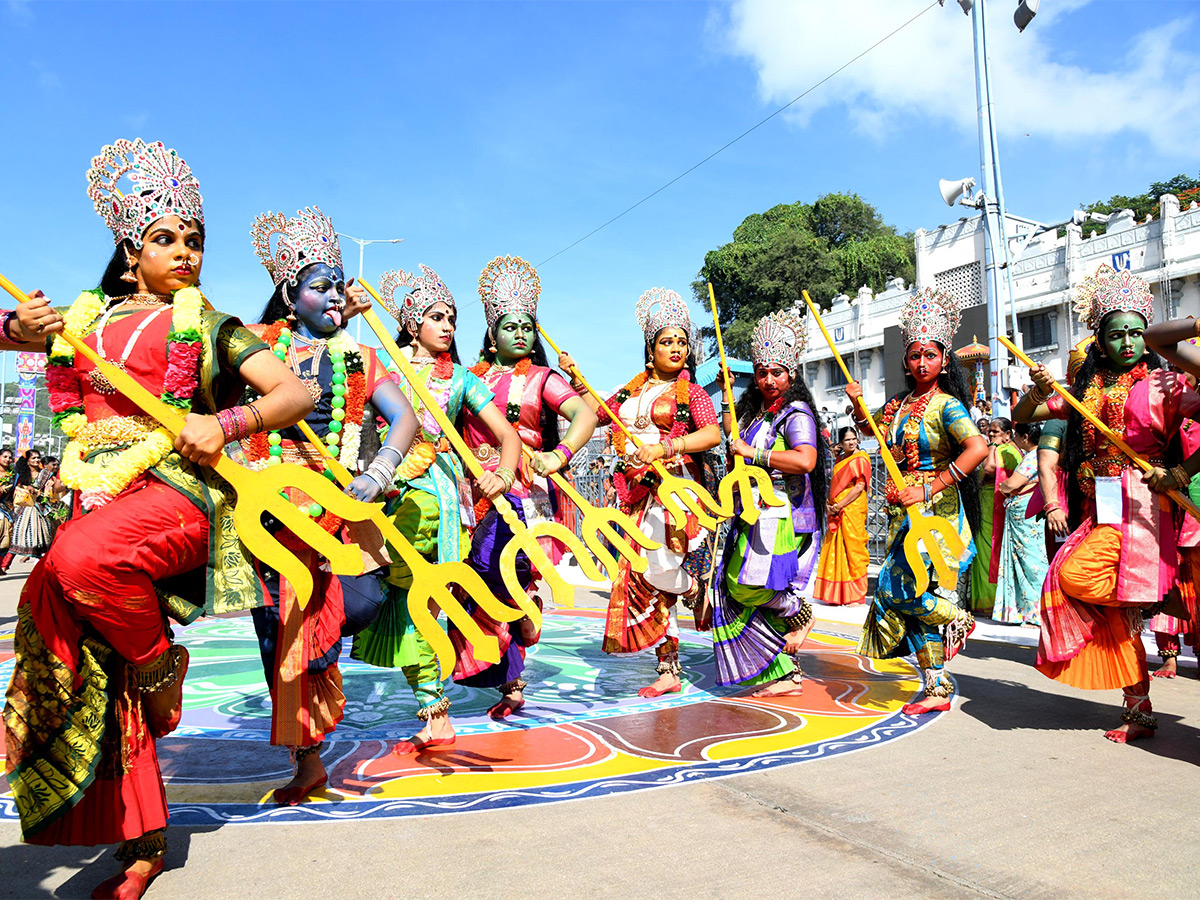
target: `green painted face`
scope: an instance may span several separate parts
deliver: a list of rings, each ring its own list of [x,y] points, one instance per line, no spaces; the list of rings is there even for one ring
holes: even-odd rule
[[[1117,368],[1126,369],[1136,365],[1142,358],[1145,352],[1144,330],[1147,324],[1140,314],[1131,312],[1121,312],[1110,316],[1105,323],[1103,332],[1099,337],[1107,357]]]
[[[497,322],[495,332],[495,342],[497,349],[497,361],[504,365],[510,365],[529,355],[532,351],[536,333],[536,328],[533,318],[526,313],[504,315]]]

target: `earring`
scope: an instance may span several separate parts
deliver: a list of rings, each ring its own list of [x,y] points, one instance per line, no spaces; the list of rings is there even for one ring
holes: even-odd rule
[[[127,268],[125,272],[120,276],[120,280],[130,283],[137,283],[137,278],[135,272],[137,262],[127,250],[125,252],[125,259]]]
[[[497,348],[494,342],[493,343],[489,345],[489,350],[492,354],[497,352]]]

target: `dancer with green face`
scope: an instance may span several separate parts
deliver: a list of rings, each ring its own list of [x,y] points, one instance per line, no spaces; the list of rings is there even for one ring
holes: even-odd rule
[[[1079,289],[1077,309],[1096,337],[1073,380],[1073,396],[1156,468],[1143,480],[1133,462],[1051,390],[1052,377],[1043,365],[1031,370],[1035,387],[1019,401],[1012,414],[1017,422],[1055,418],[1068,420],[1061,465],[1069,480],[1070,508],[1079,523],[1053,561],[1042,591],[1038,669],[1056,681],[1087,689],[1124,689],[1122,724],[1105,735],[1117,744],[1153,736],[1158,725],[1148,696],[1150,680],[1141,635],[1144,617],[1164,611],[1174,615],[1183,612],[1177,593],[1167,600],[1178,574],[1177,534],[1171,504],[1154,493],[1187,488],[1191,475],[1200,470],[1200,453],[1180,463],[1176,438],[1185,420],[1200,418],[1200,399],[1181,374],[1167,370],[1162,359],[1146,347],[1145,330],[1153,317],[1153,298],[1146,283],[1127,272],[1104,267]]]
[[[482,359],[472,370],[494,394],[494,402],[533,453],[532,459],[523,459],[507,496],[518,516],[529,524],[537,517],[549,518],[552,506],[547,476],[566,468],[573,455],[588,442],[597,424],[597,417],[560,374],[550,369],[535,325],[541,284],[535,269],[520,257],[496,257],[482,272],[479,287],[488,326],[481,352]],[[503,719],[524,706],[524,650],[537,641],[539,634],[527,617],[513,626],[496,622],[477,608],[471,613],[484,630],[499,637],[502,655],[500,662],[491,666],[477,661],[465,640],[455,640],[460,654],[454,680],[471,686],[497,689],[501,698],[488,712],[495,719]],[[476,528],[468,561],[499,598],[509,596],[500,573],[500,555],[513,533],[487,500],[476,490]],[[463,436],[486,470],[494,470],[501,461],[491,433],[474,414],[466,413]],[[521,583],[530,590],[537,576],[524,553],[515,558]],[[548,539],[542,546],[551,560],[555,559],[557,551]],[[558,417],[569,421],[565,436],[558,438]]]

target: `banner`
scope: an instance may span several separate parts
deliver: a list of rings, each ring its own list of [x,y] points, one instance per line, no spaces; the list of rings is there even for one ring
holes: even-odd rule
[[[30,447],[34,433],[35,421],[37,376],[45,371],[45,355],[38,353],[18,352],[16,367],[19,404],[16,428],[16,453],[19,457]]]

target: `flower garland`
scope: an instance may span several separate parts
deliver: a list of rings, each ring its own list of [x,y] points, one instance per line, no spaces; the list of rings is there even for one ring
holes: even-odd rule
[[[362,422],[367,396],[364,364],[357,344],[344,329],[338,329],[327,341],[333,368],[331,391],[332,418],[325,441],[331,453],[336,453],[340,463],[350,471],[357,471]],[[268,433],[256,433],[243,442],[254,469],[282,463],[282,437],[277,429]],[[263,333],[263,340],[270,345],[278,358],[285,359],[293,338],[290,330],[283,320],[268,326]]]
[[[640,479],[645,467],[638,466],[638,471],[631,476],[625,475],[630,466],[626,458],[627,448],[627,437],[624,431],[618,427],[613,434],[613,446],[617,459],[614,469],[613,482],[619,501],[626,506],[641,502],[651,487]],[[685,369],[680,372],[675,381],[673,422],[670,431],[661,440],[676,440],[686,435],[690,420],[690,373]],[[649,379],[649,371],[642,371],[606,402],[611,418],[619,418],[621,405],[631,397],[640,394]]]
[[[901,448],[903,452],[904,471],[906,486],[920,478],[920,430],[928,406],[933,397],[940,392],[936,387],[913,400],[911,394],[902,400],[898,397],[891,398],[885,406],[880,421],[880,431],[890,439],[892,435],[892,427],[900,411],[907,405],[907,416],[903,425]],[[898,504],[900,487],[889,478],[885,490],[885,498],[889,503]]]
[[[525,356],[513,368],[507,397],[505,413],[507,421],[515,426],[519,420],[522,408],[522,404],[527,377],[532,364],[530,357]],[[469,370],[483,380],[496,365],[483,360]],[[501,371],[500,376],[505,373]]]
[[[426,384],[435,401],[443,411],[447,408],[453,384],[452,380],[454,365],[449,353],[441,352],[435,359],[432,365],[432,372]],[[416,395],[415,390],[410,387],[405,392],[417,413],[426,440],[436,444],[442,436],[442,431],[436,420]],[[406,381],[395,367],[389,371],[393,381],[404,390]],[[417,362],[413,360],[414,345],[401,348],[419,374],[425,367],[417,368]],[[437,386],[433,382],[441,382]]]
[[[53,421],[68,437],[60,468],[60,478],[68,487],[80,491],[83,508],[90,510],[107,504],[145,471],[161,462],[174,448],[174,438],[165,428],[159,427],[147,432],[131,427],[130,433],[135,435],[128,445],[94,462],[84,461],[92,452],[101,448],[89,440],[79,371],[75,366],[75,351],[66,341],[56,336],[52,339],[47,364],[47,378]],[[161,400],[184,413],[190,412],[199,381],[199,369],[202,349],[201,318],[205,300],[197,288],[189,287],[174,293],[171,329],[167,338],[167,362]],[[99,289],[81,293],[64,315],[64,331],[81,340],[111,302]],[[134,419],[139,417],[110,417],[102,421]]]
[[[1103,370],[1096,372],[1084,393],[1083,404],[1092,411],[1118,436],[1124,437],[1126,425],[1124,411],[1129,392],[1137,381],[1147,378],[1150,371],[1144,362],[1120,374]],[[1102,435],[1090,421],[1084,420],[1082,424],[1084,461],[1077,472],[1081,489],[1088,496],[1095,496],[1095,476],[1115,476],[1131,465],[1127,457]]]

